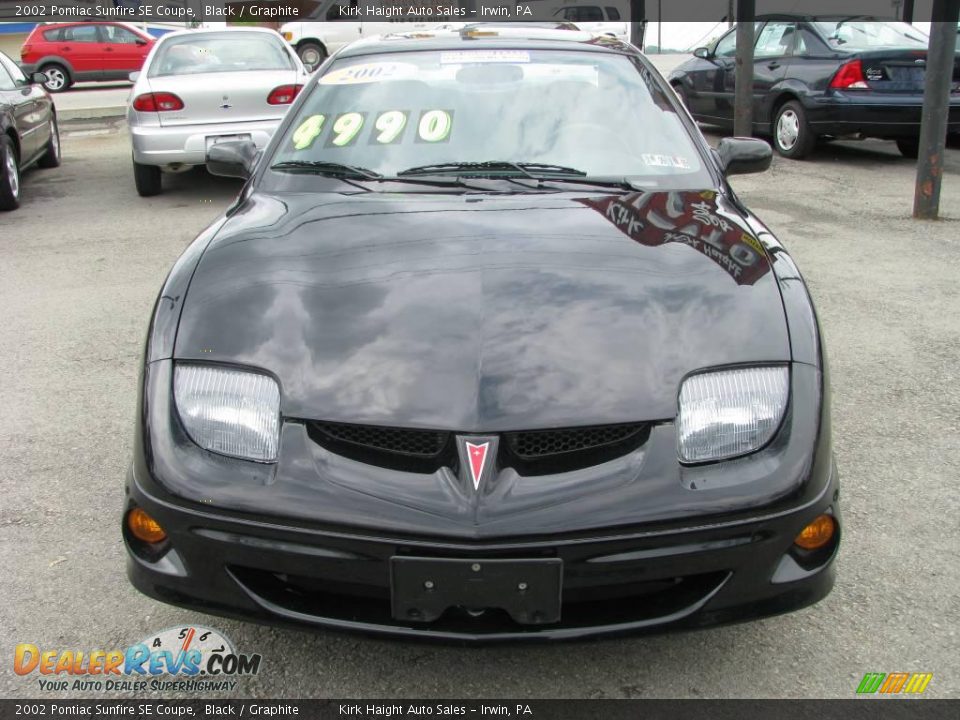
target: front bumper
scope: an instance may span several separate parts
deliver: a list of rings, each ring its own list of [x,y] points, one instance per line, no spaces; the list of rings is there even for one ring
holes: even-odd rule
[[[268,143],[282,119],[278,118],[264,121],[203,124],[163,127],[155,125],[140,125],[130,121],[130,130],[134,161],[140,164],[160,166],[188,166],[205,164],[210,138],[239,135],[248,136],[261,151]]]
[[[827,511],[840,521],[836,469],[816,500],[792,511],[694,527],[518,541],[464,543],[442,539],[393,537],[348,531],[311,530],[186,506],[148,494],[131,474],[127,487],[127,507],[140,506],[157,519],[169,534],[169,547],[159,559],[142,554],[127,535],[128,578],[139,591],[161,601],[217,614],[268,623],[467,642],[565,639],[701,627],[784,613],[815,603],[829,593],[834,583],[834,561],[840,535],[812,565],[793,548],[793,538],[816,516]],[[501,610],[491,609],[476,617],[454,608],[429,624],[395,619],[391,613],[391,558],[450,558],[478,564],[491,559],[560,559],[563,570],[560,622],[538,625],[517,623]]]
[[[485,514],[464,516],[448,503],[438,476],[373,469],[312,446],[302,424],[286,423],[281,438],[281,462],[275,467],[235,461],[198,450],[183,434],[169,399],[172,362],[165,360],[147,364],[140,430],[126,488],[125,510],[138,505],[154,517],[169,534],[166,543],[154,549],[141,545],[125,531],[129,579],[141,592],[165,602],[262,622],[470,642],[557,639],[697,627],[788,612],[818,601],[832,589],[840,531],[824,550],[805,554],[792,544],[801,529],[822,513],[833,514],[840,528],[838,478],[831,451],[828,408],[793,402],[779,435],[763,450],[743,460],[678,469],[672,425],[657,426],[644,446],[623,459],[538,482],[535,495],[524,494],[521,479],[505,470],[499,482],[514,482],[511,492],[487,501]],[[448,611],[427,623],[399,614],[392,568],[398,559],[452,559],[468,566],[495,559],[562,563],[559,621],[522,623],[506,612],[515,603],[472,605],[470,593],[455,588]],[[816,397],[822,380],[813,368],[799,363],[793,370],[793,398]],[[414,507],[434,497],[435,505]]]
[[[829,135],[840,136],[858,134],[873,137],[888,138],[919,137],[923,105],[923,95],[899,95],[875,93],[837,92],[820,96],[807,101],[808,120],[812,129],[819,135]],[[948,121],[948,132],[960,132],[960,97],[955,94],[951,97]]]

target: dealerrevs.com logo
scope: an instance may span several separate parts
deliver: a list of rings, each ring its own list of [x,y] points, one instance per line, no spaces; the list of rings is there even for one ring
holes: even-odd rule
[[[35,644],[21,643],[16,646],[14,656],[14,672],[22,676],[37,676],[38,686],[41,691],[202,691],[234,690],[238,682],[237,678],[259,673],[262,658],[260,654],[243,654],[236,651],[231,641],[218,631],[198,626],[170,628],[150,636],[124,649],[63,650],[42,648]]]

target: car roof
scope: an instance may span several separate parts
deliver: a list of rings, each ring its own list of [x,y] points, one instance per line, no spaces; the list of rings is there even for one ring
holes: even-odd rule
[[[816,15],[797,13],[770,13],[756,15],[755,20],[760,21],[783,20],[806,21],[814,22],[818,21],[847,20],[855,20],[885,22],[893,22],[898,19],[888,16],[845,14],[816,14]]]
[[[570,50],[637,55],[641,54],[635,47],[607,35],[599,35],[582,31],[508,27],[468,27],[461,30],[434,30],[394,33],[359,40],[350,44],[337,53],[337,57],[346,57],[425,50],[506,49]]]
[[[277,37],[281,37],[276,31],[270,28],[251,26],[246,26],[234,27],[227,26],[216,28],[190,29],[179,30],[167,33],[158,38],[158,41],[179,37],[190,36],[199,36],[212,34],[233,33],[256,33],[270,35]]]

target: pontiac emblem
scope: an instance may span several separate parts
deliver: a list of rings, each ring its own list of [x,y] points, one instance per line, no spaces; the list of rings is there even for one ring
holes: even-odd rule
[[[475,490],[478,490],[484,467],[490,442],[485,442],[481,444],[475,444],[467,441],[465,443],[470,466],[470,470]]]

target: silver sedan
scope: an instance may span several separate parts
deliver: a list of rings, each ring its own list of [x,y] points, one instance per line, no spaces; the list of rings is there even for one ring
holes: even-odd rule
[[[263,149],[308,76],[300,60],[275,31],[258,28],[228,28],[214,31],[187,31],[171,33],[162,37],[151,51],[140,72],[130,74],[134,84],[126,114],[133,146],[133,165],[136,188],[141,196],[157,195],[162,190],[162,172],[177,172],[205,163],[209,149],[216,143],[231,140],[250,140]]]

